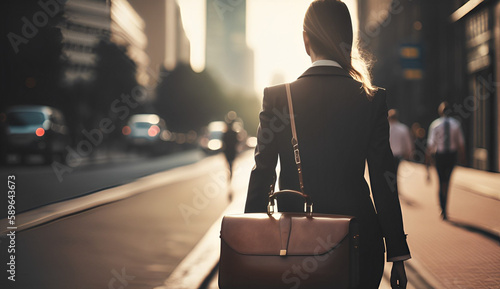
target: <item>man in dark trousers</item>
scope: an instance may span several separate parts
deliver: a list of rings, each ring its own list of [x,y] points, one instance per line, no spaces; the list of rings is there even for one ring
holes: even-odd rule
[[[224,153],[228,163],[229,167],[230,178],[228,179],[231,179],[232,175],[232,165],[235,158],[236,157],[238,140],[237,138],[238,134],[237,133],[234,129],[232,124],[234,122],[230,122],[227,126],[227,130],[224,134],[223,137],[224,149]]]
[[[233,172],[233,163],[235,159],[237,154],[238,138],[238,132],[234,128],[234,121],[236,117],[236,113],[230,112],[226,118],[227,128],[226,132],[224,134],[222,139],[223,143],[223,151],[225,155],[229,167],[228,184],[229,189],[228,192],[228,196],[229,200],[232,200],[232,196],[231,183]]]
[[[441,210],[441,215],[444,220],[448,219],[447,212],[447,204],[449,185],[450,179],[453,169],[457,162],[457,156],[461,161],[465,160],[464,138],[459,121],[449,116],[451,110],[447,102],[442,102],[438,109],[440,117],[430,124],[427,142],[427,159],[430,160],[429,156],[434,155],[435,164],[439,179],[439,198]]]

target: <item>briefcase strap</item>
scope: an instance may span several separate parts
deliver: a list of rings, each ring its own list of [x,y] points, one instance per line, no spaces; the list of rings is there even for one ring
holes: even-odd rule
[[[303,175],[302,172],[301,161],[298,140],[295,122],[293,106],[291,95],[290,83],[285,83],[286,90],[288,103],[290,119],[291,123],[292,137],[291,142],[293,147],[295,162],[297,167],[300,187],[302,193],[304,193]]]
[[[284,190],[276,192],[275,193],[274,188],[275,178],[271,185],[269,195],[269,199],[267,211],[268,215],[272,215],[275,210],[275,201],[277,196],[283,193],[291,193],[302,196],[304,199],[304,212],[309,213],[310,216],[312,216],[313,208],[313,203],[309,195],[307,195],[304,191],[303,177],[301,163],[298,141],[295,122],[293,106],[291,95],[290,84],[288,83],[285,85],[286,89],[290,118],[291,122],[292,138],[291,142],[293,147],[295,161],[297,168],[299,180],[300,188],[300,192],[292,190]]]

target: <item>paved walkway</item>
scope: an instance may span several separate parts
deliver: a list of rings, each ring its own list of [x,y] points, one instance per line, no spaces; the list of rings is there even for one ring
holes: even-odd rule
[[[409,243],[413,258],[408,262],[408,266],[416,270],[433,288],[500,288],[500,201],[498,194],[500,187],[500,174],[491,173],[460,167],[456,168],[452,176],[448,205],[449,221],[443,221],[440,217],[440,211],[437,192],[438,188],[438,178],[434,169],[430,168],[430,180],[428,181],[425,166],[406,162],[401,165],[398,180],[404,220]]]
[[[430,180],[427,179],[427,169],[422,165],[404,161],[400,166],[398,180],[402,210],[412,257],[406,264],[409,280],[408,289],[485,288],[500,288],[500,198],[498,193],[500,188],[500,175],[461,167],[457,167],[453,173],[449,199],[449,221],[441,220],[437,191],[437,175],[434,169],[430,169]],[[253,162],[249,153],[240,159],[241,171],[234,186],[235,198],[233,209],[242,207],[249,171]],[[387,264],[385,274],[379,289],[391,288],[388,281],[391,265]],[[217,289],[217,275],[211,276],[204,288]],[[215,233],[209,240],[218,239]],[[206,273],[210,272],[213,267],[207,267]]]

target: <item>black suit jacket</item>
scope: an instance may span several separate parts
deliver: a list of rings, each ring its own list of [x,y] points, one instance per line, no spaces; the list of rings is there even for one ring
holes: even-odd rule
[[[387,117],[386,95],[384,90],[378,90],[372,101],[368,99],[360,83],[351,78],[347,72],[341,68],[329,66],[310,67],[299,79],[291,83],[291,90],[303,171],[305,192],[311,196],[314,203],[314,212],[323,213],[353,215],[357,217],[361,224],[361,248],[370,249],[383,247],[382,236],[386,238],[387,258],[409,254],[402,222],[402,218],[395,177],[395,167],[389,143],[389,128]],[[291,144],[291,132],[285,86],[279,85],[264,89],[263,109],[260,114],[260,124],[258,132],[258,144],[255,151],[255,165],[251,174],[245,212],[265,212],[267,208],[267,193],[276,176],[275,170],[279,156],[281,167],[279,181],[280,189],[290,189],[299,190],[298,176]],[[303,211],[303,202],[298,198],[279,198],[278,203],[279,211]],[[368,164],[373,198],[376,210],[370,196],[370,190],[364,178],[366,160]]]

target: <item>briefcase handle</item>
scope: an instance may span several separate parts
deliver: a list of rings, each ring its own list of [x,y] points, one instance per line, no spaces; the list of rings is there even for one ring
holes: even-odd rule
[[[267,211],[268,215],[272,215],[275,211],[276,201],[277,196],[283,194],[294,194],[303,197],[304,201],[304,212],[309,214],[312,215],[313,211],[313,204],[310,196],[302,192],[301,192],[294,190],[282,190],[275,192],[271,191],[269,195],[269,201]]]

